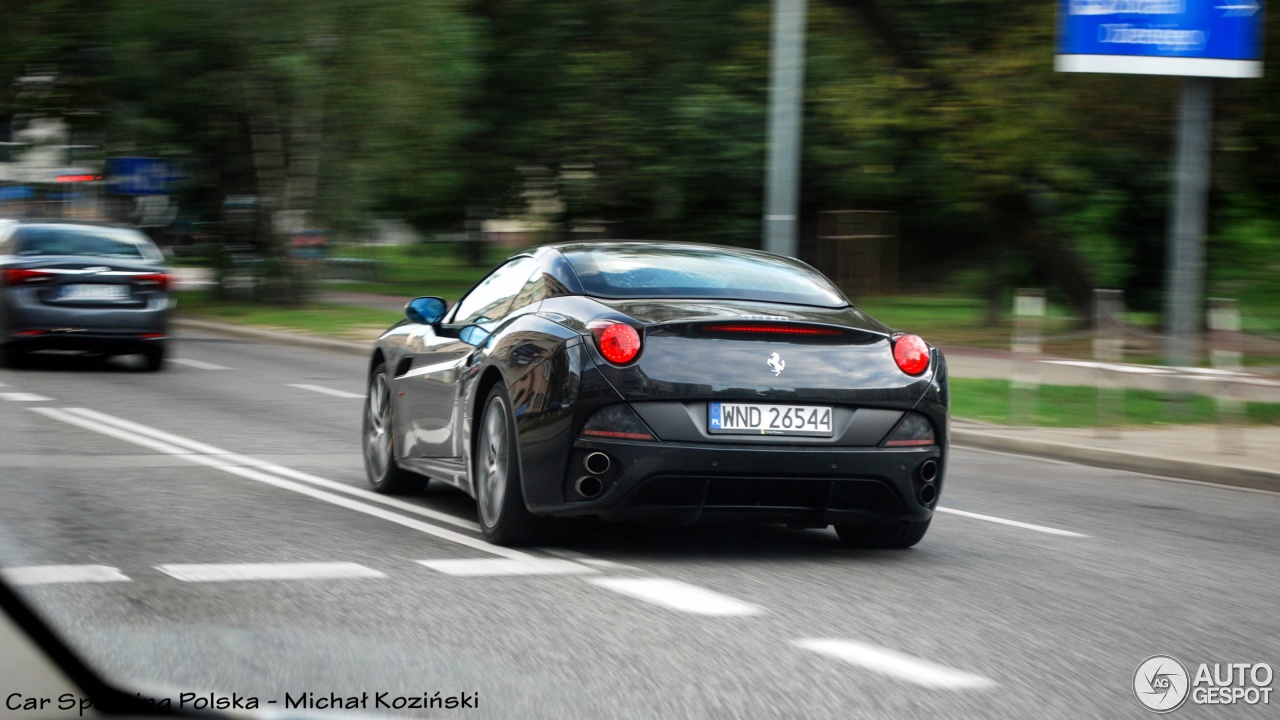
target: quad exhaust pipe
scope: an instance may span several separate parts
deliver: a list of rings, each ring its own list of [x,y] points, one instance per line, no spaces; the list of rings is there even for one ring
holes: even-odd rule
[[[928,506],[932,504],[937,498],[937,486],[933,484],[926,484],[918,491],[918,498],[921,505]]]
[[[920,479],[926,483],[932,483],[937,479],[938,473],[938,463],[933,459],[928,459],[921,464],[918,471]]]
[[[603,483],[598,477],[587,475],[577,479],[574,485],[575,491],[581,496],[589,499],[598,496],[603,490]]]
[[[611,460],[609,456],[603,452],[595,451],[586,455],[583,461],[583,465],[586,471],[594,475],[601,475],[607,472],[611,466]]]

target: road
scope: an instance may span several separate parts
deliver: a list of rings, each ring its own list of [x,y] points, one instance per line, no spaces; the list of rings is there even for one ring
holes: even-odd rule
[[[1168,653],[1187,663],[1280,662],[1278,495],[1179,482],[997,453],[955,449],[940,513],[922,544],[908,552],[843,549],[833,532],[735,525],[674,528],[573,523],[551,546],[517,551],[486,546],[475,527],[473,501],[435,484],[420,496],[389,500],[367,492],[358,448],[364,361],[353,356],[204,335],[180,337],[164,373],[133,372],[125,363],[60,359],[44,370],[0,371],[0,566],[95,666],[151,696],[178,689],[251,697],[270,710],[305,694],[350,696],[387,697],[479,697],[475,710],[406,711],[415,716],[522,717],[1095,718],[1148,717],[1131,692],[1135,668],[1148,656]],[[1178,717],[1259,717],[1275,707],[1188,707]]]

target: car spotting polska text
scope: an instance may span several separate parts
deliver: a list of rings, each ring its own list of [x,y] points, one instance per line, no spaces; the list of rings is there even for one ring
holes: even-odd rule
[[[326,710],[334,709],[355,710],[382,709],[475,709],[479,707],[479,692],[449,694],[424,692],[420,695],[398,695],[385,690],[384,692],[364,692],[353,695],[342,695],[335,693],[304,692],[296,694],[285,692],[283,701],[239,694],[181,693],[176,698],[137,696],[139,700],[156,707],[195,710],[251,710],[280,705],[287,709]]]

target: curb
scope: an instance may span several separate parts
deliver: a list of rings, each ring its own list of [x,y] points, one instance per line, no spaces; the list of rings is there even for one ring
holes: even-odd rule
[[[1280,492],[1280,473],[1256,468],[1197,462],[1054,441],[1035,439],[993,432],[952,427],[951,442],[959,446],[1053,459],[1071,463],[1241,488]],[[169,322],[177,328],[214,332],[231,336],[327,350],[365,357],[370,353],[371,344],[285,330],[270,329],[213,321],[182,318],[174,318]]]
[[[1280,473],[1257,468],[1197,462],[1054,441],[1012,436],[1008,435],[952,427],[951,440],[956,446],[984,449],[1065,461],[1071,463],[1240,488],[1280,492]]]
[[[353,355],[368,356],[373,344],[322,336],[305,334],[294,331],[263,328],[212,321],[183,318],[174,318],[169,321],[172,326],[182,329],[208,331],[227,335],[290,345],[329,350]]]

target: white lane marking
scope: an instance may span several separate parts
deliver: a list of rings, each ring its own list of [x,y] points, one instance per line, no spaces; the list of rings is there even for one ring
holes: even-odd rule
[[[478,523],[367,490],[232,452],[194,440],[85,408],[68,408],[67,412],[161,441],[169,448],[159,450],[171,454],[182,454],[181,447],[197,453],[225,458],[231,463],[255,468],[329,489],[342,492],[428,518],[477,532],[481,531]]]
[[[7,401],[24,402],[39,402],[50,401],[51,398],[34,393],[16,392],[5,392],[0,394],[0,398]]]
[[[1061,536],[1086,538],[1090,536],[1084,534],[1045,526],[1027,523],[986,515],[942,507],[938,507],[935,511],[975,519]]]
[[[1144,374],[1177,374],[1174,369],[1161,367],[1127,364],[1106,363],[1091,361],[1049,360],[1043,360],[1042,363],[1087,368],[1103,369],[1118,372]]]
[[[219,455],[199,454],[144,436],[72,415],[67,412],[48,408],[30,408],[30,410],[67,423],[180,457],[192,462],[320,500],[395,523],[441,539],[494,555],[523,560],[536,557],[523,552],[490,544],[484,541],[392,512],[383,508],[320,490],[316,488],[243,466],[235,465],[230,453]],[[204,445],[190,440],[187,444]],[[152,430],[152,435],[160,432]]]
[[[503,558],[495,559],[480,559],[420,560],[416,562],[435,571],[456,576],[552,575],[595,573],[593,569],[567,560],[555,559],[533,559],[523,561]]]
[[[661,578],[600,578],[588,580],[593,584],[629,596],[676,610],[697,614],[717,616],[743,616],[764,614],[766,609],[700,587],[673,580]]]
[[[792,642],[798,647],[833,657],[857,666],[927,688],[955,690],[992,688],[997,684],[993,681],[982,676],[953,669],[942,665],[884,648],[861,642],[833,639],[800,639]]]
[[[636,568],[620,563],[608,560],[594,558],[579,552],[563,548],[549,547],[541,547],[535,549],[552,556],[606,570],[623,571],[637,571]]]
[[[8,583],[14,585],[33,585],[57,583],[79,583],[126,582],[131,580],[116,568],[100,565],[48,565],[6,568],[0,571],[0,576]]]
[[[155,566],[158,570],[181,581],[190,582],[209,582],[255,580],[285,580],[331,578],[385,578],[385,573],[354,563],[346,562],[313,562],[309,563],[257,563],[235,564],[170,564]]]
[[[204,370],[229,370],[230,368],[220,365],[198,360],[188,359],[170,358],[169,361],[170,362]]]
[[[338,390],[316,385],[306,384],[287,384],[291,387],[307,390],[340,398],[351,398],[356,399],[365,397],[365,395],[361,394]]]

